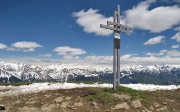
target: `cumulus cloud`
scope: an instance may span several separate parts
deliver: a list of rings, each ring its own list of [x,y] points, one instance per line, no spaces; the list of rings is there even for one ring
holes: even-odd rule
[[[180,32],[176,33],[172,38],[171,36],[171,39],[175,39],[177,42],[180,42]]]
[[[155,37],[150,39],[143,44],[144,45],[149,45],[161,43],[165,37],[163,36],[157,36],[159,37]]]
[[[64,58],[77,58],[79,57],[75,57],[73,56],[84,54],[87,52],[82,49],[78,48],[72,48],[68,46],[64,46],[62,47],[56,47],[53,51],[57,52],[58,54],[64,56]]]
[[[19,41],[21,42],[19,42],[13,43],[12,46],[7,49],[7,50],[16,51],[30,52],[36,51],[34,50],[39,47],[44,47],[42,45],[38,44],[35,42]]]
[[[0,49],[6,49],[8,47],[4,44],[0,43]]]
[[[160,32],[164,31],[168,29],[170,29],[175,25],[179,24],[180,20],[180,16],[179,11],[180,13],[180,7],[176,5],[174,6],[165,6],[157,7],[151,10],[149,10],[150,5],[155,2],[157,2],[154,0],[147,0],[149,1],[142,2],[138,4],[139,5],[133,7],[133,8],[126,11],[125,12],[125,19],[126,23],[135,28],[137,28],[145,30],[150,30],[152,32]]]
[[[107,24],[107,21],[113,21],[113,17],[106,17],[98,13],[98,10],[90,9],[88,11],[82,10],[78,12],[75,12],[72,14],[74,18],[75,16],[77,19],[76,21],[78,25],[82,26],[84,31],[88,33],[95,33],[97,35],[103,35],[101,36],[109,35],[113,33],[113,31],[101,28],[100,29],[100,24]]]
[[[124,24],[138,29],[147,30],[157,33],[170,29],[175,25],[179,24],[180,20],[180,16],[179,11],[180,13],[180,8],[178,5],[170,6],[161,6],[150,10],[149,8],[151,5],[151,4],[156,2],[156,0],[148,0],[144,2],[140,2],[138,5],[133,7],[133,8],[126,11],[125,11],[123,16],[121,16],[121,24]],[[77,24],[83,27],[83,30],[88,33],[94,33],[97,35],[101,35],[103,36],[112,34],[112,31],[110,30],[100,28],[99,24],[107,24],[107,21],[113,21],[113,17],[106,17],[98,12],[100,11],[96,9],[90,9],[86,11],[84,10],[82,10],[78,12],[73,12],[72,16],[76,18],[76,20]]]
[[[174,45],[170,48],[175,48],[173,49],[179,48],[179,45]]]

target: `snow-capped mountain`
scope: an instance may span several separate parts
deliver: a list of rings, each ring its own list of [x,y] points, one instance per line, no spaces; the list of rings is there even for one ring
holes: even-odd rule
[[[43,80],[48,81],[46,80],[63,81],[75,81],[73,80],[80,81],[84,80],[89,81],[98,81],[109,82],[113,80],[112,67],[108,66],[98,65],[89,65],[71,64],[67,64],[51,65],[47,66],[33,65],[28,65],[20,63],[16,64],[12,63],[6,63],[1,61],[0,64],[0,82],[4,82],[29,81],[38,81]],[[131,67],[129,66],[121,67],[121,82],[124,83],[162,83],[167,82],[176,83],[180,82],[180,65],[165,65],[163,66],[155,65],[153,66],[145,66],[147,67],[139,66],[135,66]]]

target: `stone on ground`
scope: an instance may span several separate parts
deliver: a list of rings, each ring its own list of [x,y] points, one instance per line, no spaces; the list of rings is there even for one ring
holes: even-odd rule
[[[98,104],[94,101],[92,104],[96,110],[98,108]]]
[[[79,106],[83,106],[83,103],[81,102],[76,102],[75,101],[74,106],[79,107]]]
[[[66,97],[65,100],[71,100],[72,97]]]
[[[161,111],[166,112],[168,110],[167,107],[168,106],[164,106],[155,110],[158,112]]]
[[[5,106],[0,104],[0,110],[5,110]]]
[[[116,108],[111,108],[112,110],[123,109],[127,110],[130,109],[130,108],[126,102],[123,103],[119,104],[118,104],[114,107]]]
[[[131,97],[129,95],[125,94],[120,94],[114,93],[113,96],[119,99],[130,100]]]
[[[62,102],[60,106],[62,108],[67,108],[67,107],[69,104],[69,102]]]
[[[132,103],[135,108],[139,108],[143,106],[142,105],[140,101],[141,100],[135,100],[133,101],[132,102]]]
[[[31,107],[25,106],[21,108],[20,107],[18,111],[19,111],[22,112],[20,111],[25,112],[38,112],[39,110],[39,109],[35,107]]]
[[[56,104],[57,103],[61,103],[63,101],[63,97],[59,97],[55,99]]]
[[[52,111],[56,106],[55,104],[46,104],[41,107],[41,111],[46,112]]]

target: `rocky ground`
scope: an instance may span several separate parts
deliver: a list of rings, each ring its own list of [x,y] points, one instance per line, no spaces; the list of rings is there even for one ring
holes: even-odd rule
[[[6,96],[0,97],[0,111],[5,112],[180,112],[180,89],[176,90],[166,91],[159,91],[149,92],[147,91],[143,93],[149,98],[135,98],[131,95],[126,92],[115,92],[109,95],[112,95],[112,100],[108,98],[106,99],[107,96],[102,95],[95,90],[97,89],[83,88],[75,88],[77,89],[59,90],[54,90],[42,91],[38,93],[26,94],[21,95],[17,96]],[[98,93],[100,96],[95,97]],[[7,90],[2,90],[5,91]]]

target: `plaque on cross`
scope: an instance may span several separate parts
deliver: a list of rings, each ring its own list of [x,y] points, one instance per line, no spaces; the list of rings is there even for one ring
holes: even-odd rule
[[[113,70],[114,76],[113,89],[115,90],[118,85],[119,87],[120,81],[120,32],[128,33],[131,29],[132,31],[132,28],[128,26],[120,24],[120,5],[118,5],[118,7],[117,11],[114,11],[114,16],[113,20],[114,18],[113,22],[109,21],[107,21],[107,25],[105,25],[101,24],[100,27],[102,28],[109,29],[114,31],[114,45],[113,50],[114,54],[113,59]]]

